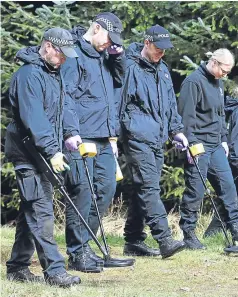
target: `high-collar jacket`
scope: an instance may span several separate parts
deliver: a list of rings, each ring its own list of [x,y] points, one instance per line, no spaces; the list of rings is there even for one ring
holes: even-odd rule
[[[80,136],[84,138],[103,138],[112,136],[116,136],[117,114],[117,100],[119,97],[114,94],[114,89],[122,87],[125,68],[125,58],[124,54],[120,55],[109,55],[106,50],[101,53],[97,52],[91,44],[82,37],[85,31],[82,27],[76,27],[71,32],[75,40],[77,46],[75,50],[78,54],[78,58],[72,59],[67,59],[66,63],[63,66],[63,74],[67,91],[75,103],[80,129]]]
[[[238,173],[238,98],[227,97],[226,99],[225,106],[225,110],[228,120],[229,126],[228,124],[229,129],[228,130],[228,142],[230,151],[229,154],[229,158],[232,163],[236,168]]]
[[[182,84],[179,98],[178,99],[178,110],[183,120],[185,134],[191,144],[201,142],[210,145],[218,145],[219,143],[227,141],[227,132],[225,120],[224,101],[224,89],[222,79],[217,79],[207,70],[205,62],[203,64],[185,79]]]
[[[171,134],[175,134],[182,131],[183,127],[180,116],[177,111],[176,99],[170,74],[164,61],[162,60],[157,64],[153,64],[141,56],[141,52],[144,44],[134,43],[129,46],[126,52],[127,64],[126,76],[124,85],[122,89],[122,104],[120,110],[120,116],[122,127],[122,134],[130,139],[146,143],[151,147],[157,148],[161,148]]]
[[[24,63],[13,76],[11,80],[9,91],[9,97],[13,113],[13,118],[7,129],[5,151],[7,159],[15,164],[31,164],[31,160],[29,160],[28,154],[22,142],[22,138],[27,135],[31,137],[35,146],[48,160],[62,149],[63,133],[63,119],[65,112],[68,112],[67,118],[69,118],[68,125],[69,128],[65,127],[65,133],[68,135],[74,135],[78,134],[77,124],[74,120],[73,116],[74,112],[74,107],[69,99],[66,95],[65,88],[60,69],[55,70],[48,65],[41,57],[39,53],[39,47],[29,47],[21,50],[16,54],[16,59]]]

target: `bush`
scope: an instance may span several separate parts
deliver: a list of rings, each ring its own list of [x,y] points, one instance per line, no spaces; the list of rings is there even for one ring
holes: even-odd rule
[[[222,47],[226,47],[232,50],[236,57],[238,56],[237,38],[238,30],[237,22],[238,12],[238,3],[231,1],[192,2],[160,1],[101,1],[97,2],[93,1],[80,2],[76,1],[57,1],[53,6],[49,3],[36,8],[33,3],[23,7],[19,3],[5,0],[1,3],[2,21],[2,27],[1,31],[2,39],[1,75],[2,99],[2,152],[4,147],[5,129],[11,118],[9,103],[7,99],[7,92],[12,74],[20,67],[14,61],[14,57],[17,51],[23,47],[30,45],[36,45],[40,43],[44,30],[51,27],[60,26],[69,29],[79,23],[87,28],[95,15],[103,11],[110,11],[116,13],[123,21],[125,46],[134,41],[142,41],[143,31],[148,27],[156,23],[167,27],[172,33],[174,49],[167,52],[165,58],[172,70],[172,78],[174,78],[175,89],[178,89],[183,78],[197,67],[205,57],[204,53]],[[167,157],[170,161],[164,167],[161,182],[164,197],[168,198],[173,196],[181,197],[184,187],[183,168],[173,166],[177,161],[177,155],[168,150]],[[19,203],[12,164],[4,163],[2,169],[2,179],[3,185],[2,192],[3,202],[12,207],[18,207]],[[226,92],[231,94],[237,85],[238,79],[237,65],[229,76],[232,80],[226,79]],[[1,156],[2,162],[6,161],[3,152]]]

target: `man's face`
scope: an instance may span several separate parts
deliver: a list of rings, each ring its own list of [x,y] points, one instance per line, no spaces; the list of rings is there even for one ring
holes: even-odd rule
[[[47,53],[45,57],[45,60],[56,69],[57,69],[66,61],[66,57],[60,49],[60,48],[54,45],[49,42],[48,41],[47,48]]]
[[[163,56],[164,56],[165,52],[165,50],[161,49],[156,47],[154,43],[150,42],[147,42],[147,58],[148,58],[150,62],[154,63],[158,63]]]
[[[98,24],[95,30],[95,34],[93,35],[92,42],[93,47],[99,52],[101,52],[108,48],[108,47],[112,45],[112,42],[110,38],[109,37],[108,31],[103,28],[99,25]]]
[[[221,79],[219,78],[225,77],[230,73],[232,68],[232,64],[224,64],[220,62],[216,61],[218,60],[213,60],[213,75],[214,75],[216,79]]]

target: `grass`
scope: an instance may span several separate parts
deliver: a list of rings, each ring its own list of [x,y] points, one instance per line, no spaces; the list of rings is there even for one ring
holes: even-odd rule
[[[6,281],[5,261],[9,258],[12,245],[14,240],[15,228],[1,227],[1,296],[4,297],[69,297],[141,297],[175,297],[179,296],[186,297],[238,297],[238,256],[228,256],[224,254],[223,249],[225,245],[224,239],[222,233],[216,236],[202,241],[207,247],[207,251],[185,251],[166,260],[163,260],[159,257],[155,258],[137,257],[135,266],[132,268],[105,269],[104,273],[96,274],[88,274],[73,272],[72,273],[81,277],[82,283],[78,286],[67,289],[62,289],[41,284],[26,284]],[[111,248],[111,255],[121,257],[124,243],[123,238],[120,233],[113,236],[108,233],[113,233],[113,229],[107,231],[108,242]],[[56,240],[59,245],[60,250],[67,260],[65,249],[64,231],[57,231]],[[36,255],[34,255],[31,267],[31,271],[37,274],[41,275],[41,269]],[[174,233],[177,238],[182,235],[176,225],[177,218],[170,215],[170,224],[173,228]],[[207,222],[207,218],[200,221],[198,232],[200,239]],[[146,242],[152,246],[156,247],[157,245],[149,235]],[[118,224],[111,223],[115,225],[118,231]],[[92,246],[98,251],[95,245]]]

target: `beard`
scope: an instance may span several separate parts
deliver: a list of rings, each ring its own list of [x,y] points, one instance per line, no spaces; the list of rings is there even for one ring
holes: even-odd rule
[[[53,70],[57,70],[60,66],[61,65],[57,65],[57,64],[53,62],[53,59],[51,54],[47,54],[45,57],[45,60],[49,66],[53,68]]]

